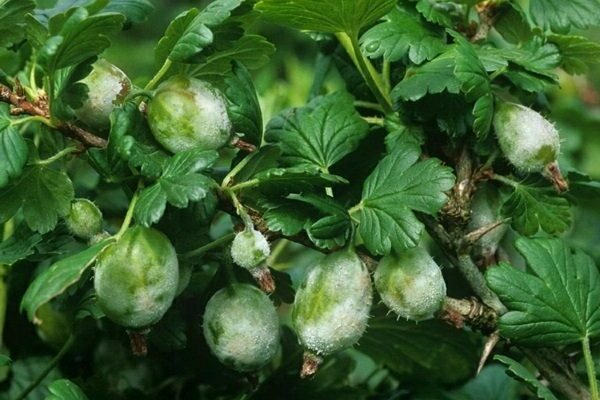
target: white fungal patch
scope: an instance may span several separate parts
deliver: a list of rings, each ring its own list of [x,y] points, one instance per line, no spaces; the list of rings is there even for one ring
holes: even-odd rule
[[[559,134],[554,125],[537,112],[525,106],[509,103],[504,103],[499,108],[494,118],[494,126],[500,146],[504,154],[512,164],[520,170],[527,172],[531,171],[540,172],[549,164],[555,160],[560,152],[560,139]]]
[[[401,317],[416,321],[426,320],[434,317],[441,307],[446,295],[446,285],[439,267],[427,252],[421,248],[407,250],[400,255],[388,255],[381,260],[374,275],[375,284],[384,304]]]
[[[270,247],[268,241],[262,233],[252,228],[250,228],[236,234],[231,247],[231,255],[234,262],[241,267],[248,269],[252,269],[258,266],[270,255]]]
[[[208,301],[203,318],[203,330],[207,343],[216,357],[224,364],[241,372],[255,371],[270,361],[275,355],[279,347],[280,334],[278,317],[275,308],[267,296],[254,286],[246,284],[237,284],[219,291]]]

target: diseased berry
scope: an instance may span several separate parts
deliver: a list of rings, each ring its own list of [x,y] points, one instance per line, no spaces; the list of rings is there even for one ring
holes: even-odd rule
[[[88,240],[97,235],[103,233],[103,217],[101,212],[94,203],[87,199],[75,199],[71,204],[71,209],[69,214],[65,218],[65,220],[67,227],[72,234],[82,239]]]
[[[432,318],[441,308],[446,295],[446,285],[439,267],[425,249],[418,247],[403,252],[399,255],[391,254],[382,258],[378,265],[374,275],[375,286],[384,304],[401,317],[416,321],[420,321]]]
[[[554,125],[537,112],[527,107],[512,103],[501,103],[494,117],[494,126],[499,143],[503,153],[516,168],[525,172],[540,172],[553,182],[557,189],[562,191],[567,189],[567,184],[561,174],[557,163],[557,159],[560,152],[560,139],[559,134]]]
[[[179,271],[178,262],[174,247],[165,235],[155,229],[143,227],[134,227],[128,229],[118,241],[104,250],[99,257],[96,265],[94,282],[99,306],[109,319],[122,326],[134,330],[141,330],[157,323],[170,307],[175,296],[179,281]]]
[[[354,251],[345,250],[328,255],[311,269],[296,293],[292,315],[292,320],[300,342],[307,351],[301,376],[306,377],[314,374],[322,357],[352,346],[360,339],[366,329],[372,300],[372,288],[369,273],[365,265]]]
[[[86,78],[81,81],[88,86],[88,97],[81,108],[74,110],[77,118],[92,128],[100,130],[108,130],[110,126],[110,115],[115,105],[121,104],[130,92],[132,87],[131,82],[125,73],[115,66],[107,61],[101,59],[94,64],[92,72]]]
[[[264,292],[249,284],[234,284],[215,293],[207,304],[203,319],[203,330],[206,341],[212,352],[224,365],[240,372],[249,372],[257,370],[269,362],[275,355],[279,347],[280,336],[278,315],[272,303]]]
[[[226,145],[230,140],[232,133],[232,125],[227,113],[227,103],[221,92],[211,84],[197,79],[180,76],[175,76],[160,85],[148,107],[148,119],[152,133],[158,142],[171,152],[175,153],[196,148],[208,150],[216,150]]]

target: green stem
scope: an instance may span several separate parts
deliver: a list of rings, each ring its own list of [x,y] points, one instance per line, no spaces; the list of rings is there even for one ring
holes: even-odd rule
[[[213,241],[194,250],[178,255],[182,259],[190,259],[195,258],[202,255],[211,250],[218,248],[227,244],[232,241],[235,237],[235,233],[230,233],[219,238]]]
[[[38,377],[14,400],[23,400],[38,386],[39,386],[46,377],[58,364],[61,360],[67,353],[74,343],[75,335],[71,335],[65,343],[59,352],[50,362]]]
[[[586,368],[592,400],[600,400],[600,398],[593,356],[591,353],[589,337],[587,336],[582,340],[582,345]]]
[[[164,76],[168,71],[172,65],[172,61],[167,58],[164,63],[160,69],[156,74],[148,83],[144,88],[144,90],[149,90],[154,89],[154,88],[157,84]]]
[[[79,150],[75,147],[67,147],[54,155],[48,158],[43,160],[39,160],[33,163],[35,165],[48,165],[70,154],[77,152]]]
[[[134,194],[131,200],[125,217],[121,227],[119,231],[115,236],[116,240],[119,240],[131,224],[133,217],[134,212],[137,202],[139,198],[139,194],[142,187],[142,182],[140,181],[138,188]]]
[[[11,121],[11,126],[16,126],[27,123],[32,122],[40,122],[49,127],[54,129],[55,127],[50,120],[42,116],[29,116],[24,118],[16,119]]]
[[[370,62],[362,54],[358,40],[358,34],[354,33],[352,35],[343,32],[335,34],[341,44],[349,55],[363,76],[367,84],[386,114],[392,114],[393,110],[390,99],[388,98],[382,78]]]

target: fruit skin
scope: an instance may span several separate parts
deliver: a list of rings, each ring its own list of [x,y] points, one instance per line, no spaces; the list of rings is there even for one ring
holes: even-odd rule
[[[232,243],[231,250],[231,255],[234,262],[238,265],[249,270],[259,266],[270,254],[270,247],[268,241],[262,233],[252,228],[249,228],[237,233]]]
[[[221,92],[209,83],[197,79],[180,76],[175,76],[160,85],[148,107],[148,121],[152,132],[156,140],[169,151],[175,153],[196,148],[207,150],[215,150],[221,148],[229,142],[232,132],[232,125],[227,113],[227,103]]]
[[[65,216],[65,220],[67,227],[72,234],[80,238],[87,240],[103,232],[103,217],[101,212],[94,203],[87,199],[75,199],[71,204],[71,209],[69,215]]]
[[[348,250],[343,250],[327,256],[311,269],[296,293],[292,315],[292,320],[300,341],[305,348],[318,355],[325,356],[353,345],[360,339],[366,329],[372,300],[372,287],[369,273],[365,265],[355,252]]]
[[[560,138],[555,126],[537,112],[527,107],[512,103],[501,103],[495,115],[493,123],[500,146],[504,154],[513,165],[521,171],[530,172],[541,172],[549,165],[555,162],[560,152]]]
[[[433,318],[435,313],[439,311],[443,304],[446,294],[446,285],[439,267],[425,249],[419,247],[403,251],[400,255],[391,254],[383,257],[379,263],[374,275],[375,286],[381,297],[384,304],[401,317],[416,321],[420,321]]]
[[[110,115],[115,105],[122,103],[131,90],[132,86],[131,82],[125,73],[117,67],[105,60],[101,59],[94,64],[92,72],[85,78],[81,82],[85,83],[88,87],[88,97],[81,108],[74,110],[77,118],[92,128],[100,130],[108,130],[110,127]]]
[[[279,347],[280,333],[278,315],[267,295],[257,288],[248,284],[234,284],[215,293],[208,302],[203,316],[203,331],[208,345],[215,356],[225,365],[240,372],[248,372],[257,370],[269,362],[275,355]]]
[[[98,304],[108,318],[120,325],[132,329],[142,329],[153,325],[159,321],[169,308],[176,294],[179,278],[179,268],[175,249],[165,235],[155,229],[142,227],[134,227],[128,229],[118,241],[104,250],[99,257],[96,266],[94,284],[96,290]]]

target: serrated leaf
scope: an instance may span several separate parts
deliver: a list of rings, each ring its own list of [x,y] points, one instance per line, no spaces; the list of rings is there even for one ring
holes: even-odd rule
[[[250,143],[260,146],[262,142],[263,126],[263,122],[262,113],[255,87],[250,74],[243,64],[236,62],[233,68],[233,74],[224,81],[227,86],[225,93],[228,103],[227,111],[236,133],[244,135],[244,140]]]
[[[561,55],[561,67],[567,72],[571,74],[582,74],[587,72],[590,66],[595,66],[600,64],[600,44],[592,41],[582,36],[549,35],[549,40],[557,46]]]
[[[557,346],[575,343],[600,335],[600,277],[597,267],[589,256],[580,252],[573,252],[560,239],[531,239],[519,238],[515,246],[524,257],[533,274],[526,273],[503,263],[496,267],[489,269],[486,277],[489,285],[510,310],[500,318],[499,325],[501,334],[515,342],[527,346]]]
[[[330,0],[326,2],[318,0],[263,0],[258,2],[255,8],[262,12],[262,16],[265,20],[302,30],[307,30],[332,33],[343,32],[350,34],[357,34],[362,28],[376,21],[390,11],[396,2],[395,0]]]
[[[23,137],[19,131],[9,125],[3,126],[3,121],[0,120],[0,189],[8,185],[9,181],[20,176],[24,168],[28,158],[28,147]],[[0,109],[0,118],[4,118],[3,114]],[[10,119],[7,123],[10,124]]]
[[[231,70],[232,61],[236,61],[242,64],[250,70],[257,69],[267,64],[271,55],[276,51],[274,45],[261,35],[247,34],[237,40],[228,47],[219,51],[212,53],[196,62],[200,63],[189,70],[189,75],[194,77],[201,78],[205,76],[218,75],[227,75]]]
[[[291,109],[274,118],[267,127],[266,137],[267,141],[276,142],[281,146],[285,160],[291,165],[312,165],[318,167],[322,172],[327,172],[331,166],[356,149],[359,143],[368,133],[368,125],[355,110],[352,97],[342,92],[337,92],[332,94],[315,98],[306,107]]]
[[[43,234],[52,230],[56,226],[59,217],[63,217],[69,213],[74,193],[73,185],[65,173],[42,166],[35,166],[26,169],[20,179],[15,184],[0,191],[0,222],[4,222],[10,218],[22,207],[26,223],[33,230]]]
[[[105,12],[113,12],[122,14],[132,23],[140,23],[145,22],[154,9],[154,7],[150,0],[111,0],[103,10]]]
[[[595,25],[600,24],[600,13],[598,13],[600,6],[599,0],[571,0],[567,1],[559,0],[530,0],[530,11],[533,21],[544,29],[548,29],[557,32],[567,32],[573,28],[578,28],[583,29]]]
[[[59,69],[78,64],[101,53],[111,45],[108,36],[121,30],[125,19],[123,15],[116,13],[106,13],[91,15],[86,8],[78,8],[73,11],[57,30],[50,29],[51,36],[46,41],[38,53],[38,61],[45,67],[50,75]]]
[[[34,9],[35,5],[34,0],[6,0],[0,3],[0,47],[7,47],[21,40],[25,35],[24,29],[25,25],[25,16]]]
[[[549,388],[545,386],[537,379],[533,373],[520,363],[515,360],[505,356],[497,355],[493,358],[503,364],[507,367],[506,373],[512,377],[528,386],[531,391],[536,394],[538,399],[545,400],[557,400]]]
[[[453,47],[431,61],[420,66],[408,69],[403,80],[396,85],[392,90],[391,95],[394,101],[398,102],[403,100],[416,101],[429,94],[441,93],[445,91],[455,94],[460,93],[461,82],[454,76],[455,61],[457,54],[456,49]]]
[[[109,239],[96,244],[80,252],[58,261],[38,275],[29,286],[22,299],[21,304],[21,309],[26,311],[29,319],[36,323],[42,323],[35,314],[39,308],[64,292],[70,287],[79,281],[83,274],[92,264],[103,249],[113,241]]]
[[[426,60],[430,60],[444,51],[446,46],[441,34],[420,21],[419,17],[402,8],[396,7],[387,15],[386,20],[370,29],[362,36],[360,41],[364,53],[371,58],[383,57],[388,61],[393,62],[401,60],[407,54],[412,63],[419,64]]]
[[[502,207],[502,215],[512,218],[512,227],[520,233],[527,236],[531,236],[537,233],[540,229],[551,234],[557,234],[566,231],[569,227],[572,219],[570,209],[570,204],[566,198],[556,193],[554,188],[544,183],[535,182],[530,184],[524,183],[516,183],[512,194],[504,203]]]
[[[450,168],[444,167],[439,160],[431,158],[424,161],[418,161],[420,151],[418,147],[409,144],[402,146],[397,146],[394,152],[383,159],[364,183],[361,203],[357,206],[360,213],[360,222],[358,230],[368,250],[373,254],[382,255],[390,253],[392,249],[398,252],[418,245],[424,226],[415,216],[415,211],[433,215],[448,201],[445,192],[451,189],[455,180]]]
[[[88,400],[88,398],[82,390],[75,384],[69,380],[65,379],[61,379],[51,383],[48,388],[51,394],[44,399],[47,400]]]
[[[447,384],[455,383],[472,375],[478,357],[476,339],[465,331],[453,329],[449,326],[438,321],[425,321],[417,324],[413,322],[398,320],[392,316],[378,316],[370,319],[368,330],[360,341],[357,350],[368,355],[378,363],[383,365],[401,375],[412,377],[416,380],[420,376],[429,380],[435,379]]]

